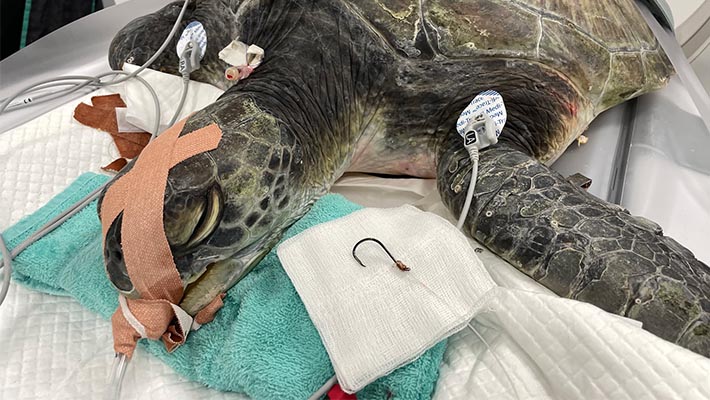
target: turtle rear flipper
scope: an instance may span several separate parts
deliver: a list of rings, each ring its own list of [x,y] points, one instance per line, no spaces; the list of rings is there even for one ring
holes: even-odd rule
[[[607,311],[641,321],[646,330],[707,357],[710,351],[710,268],[674,240],[663,235],[658,226],[644,219],[635,217],[619,206],[605,202],[570,183],[567,179],[531,157],[504,144],[481,152],[475,198],[465,224],[465,230],[473,237],[526,274],[561,296],[591,303]],[[458,216],[463,204],[472,166],[459,139],[452,138],[445,145],[438,167],[438,186],[443,200],[454,215]]]

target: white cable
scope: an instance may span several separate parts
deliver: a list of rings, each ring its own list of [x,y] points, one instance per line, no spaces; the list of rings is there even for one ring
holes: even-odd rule
[[[337,379],[336,375],[333,375],[326,383],[309,397],[308,400],[319,400],[322,396],[326,395],[331,388],[337,383]]]
[[[457,229],[462,230],[470,209],[473,199],[478,176],[479,158],[479,148],[484,148],[492,144],[497,143],[500,130],[505,122],[499,127],[496,126],[488,111],[483,113],[469,118],[461,124],[462,129],[459,132],[464,140],[463,144],[469,155],[471,163],[471,175],[465,201],[460,213],[457,225]],[[511,377],[501,361],[488,343],[469,322],[467,326],[482,342],[501,368],[509,384],[515,395],[516,399],[520,399],[519,395]],[[489,91],[482,94],[488,95],[488,98],[499,102],[500,108],[505,113],[502,97],[496,92]],[[474,100],[468,108],[473,108],[476,104],[476,100],[481,98],[479,94]],[[462,115],[462,118],[469,116],[472,112],[467,115]]]
[[[486,348],[491,354],[494,359],[502,370],[506,378],[514,393],[516,399],[520,399],[519,393],[518,393],[516,388],[510,375],[505,367],[501,361],[488,343],[478,331],[474,328],[470,322],[466,325],[479,339],[484,344]]]
[[[478,170],[479,154],[478,147],[470,145],[469,146],[465,146],[470,156],[472,168],[472,173],[465,202],[457,224],[457,229],[461,230],[471,205],[477,179]],[[334,375],[317,391],[313,395],[309,397],[309,400],[316,400],[325,395],[328,391],[337,381],[337,377]],[[474,330],[469,323],[469,328],[473,330],[490,350],[490,348],[483,338]],[[504,371],[510,382],[517,397],[517,392],[512,384],[512,381],[505,370]],[[491,349],[491,353],[502,367],[502,365]]]
[[[466,146],[471,162],[472,169],[471,176],[465,202],[457,223],[457,229],[461,230],[462,229],[469,211],[474,195],[478,172],[479,154],[478,147],[474,146]]]
[[[470,146],[465,146],[469,154],[471,160],[472,170],[469,187],[464,205],[461,211],[457,225],[457,229],[462,230],[466,217],[468,214],[472,201],[477,179],[478,172],[479,154],[478,147],[469,145]],[[467,326],[483,343],[487,349],[501,368],[507,380],[515,395],[516,399],[521,399],[511,377],[501,361],[488,343],[469,322]]]
[[[38,90],[46,89],[48,86],[41,87],[37,89],[38,86],[69,80],[78,80],[82,81],[70,88],[63,90],[59,90],[50,94],[44,95],[41,97],[52,96],[50,99],[44,99],[43,102],[48,101],[65,96],[89,85],[100,87],[104,87],[122,83],[136,76],[151,65],[163,52],[167,47],[177,31],[182,21],[190,0],[185,0],[182,8],[168,36],[154,55],[141,66],[130,74],[120,79],[106,82],[102,82],[100,78],[113,75],[119,71],[110,72],[96,77],[84,76],[72,76],[56,78],[39,82],[29,86],[9,97],[5,99],[0,104],[0,113],[1,115],[18,96]],[[29,105],[35,104],[34,96],[29,96],[19,102],[15,102],[12,109],[14,109]],[[28,98],[32,100],[25,101]]]

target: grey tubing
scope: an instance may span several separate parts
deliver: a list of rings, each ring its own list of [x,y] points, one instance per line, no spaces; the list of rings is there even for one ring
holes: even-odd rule
[[[176,109],[175,113],[169,122],[168,127],[174,125],[182,110],[184,106],[186,100],[189,84],[189,74],[183,77],[183,84],[181,96],[179,103]]]
[[[128,76],[121,79],[117,81],[113,81],[109,84],[116,84],[124,82],[137,75],[151,65],[163,52],[165,50],[176,33],[182,21],[188,5],[191,0],[185,0],[182,8],[180,12],[172,29],[166,39],[161,46],[151,58],[147,61],[139,68]]]
[[[61,82],[65,80],[84,80],[84,82],[77,84],[72,88],[62,91],[55,92],[57,93],[61,92],[64,95],[72,93],[77,90],[88,85],[92,82],[98,82],[98,78],[96,77],[77,75],[79,76],[69,76],[49,79],[27,86],[19,91],[15,94],[5,99],[0,105],[0,114],[4,113],[12,101],[16,98],[32,90],[38,86],[40,86],[48,84]]]
[[[0,287],[0,305],[2,304],[8,293],[12,270],[11,267],[11,256],[9,250],[5,244],[1,234],[0,235],[0,252],[2,253],[3,261],[6,266],[3,271],[3,275],[2,284]]]
[[[38,86],[55,83],[64,80],[84,80],[84,82],[78,83],[73,87],[66,90],[61,90],[56,92],[56,97],[44,98],[52,94],[42,95],[43,99],[41,102],[49,101],[69,94],[89,85],[95,85],[99,87],[103,87],[122,83],[136,76],[151,65],[165,50],[174,36],[178,29],[185,13],[190,0],[185,0],[179,15],[168,36],[161,46],[152,57],[136,70],[120,79],[107,82],[101,82],[100,78],[114,74],[112,72],[95,77],[81,76],[70,76],[57,78],[44,81],[34,84],[26,88],[4,100],[0,107],[0,114],[4,112],[12,101],[18,96],[36,88]],[[22,107],[23,103],[13,105],[13,108]],[[157,130],[152,133],[157,135]]]
[[[327,394],[330,389],[337,383],[337,378],[334,374],[326,383],[309,397],[309,400],[318,400],[322,397]]]
[[[68,94],[68,88],[63,91],[58,91],[46,93],[40,93],[31,97],[32,100],[24,99],[20,102],[12,103],[11,100],[5,110],[8,111],[23,107],[28,104],[36,105],[48,101],[47,96],[53,96],[60,92],[64,93],[66,91]],[[89,82],[88,84],[82,85],[83,82],[75,83],[71,79],[61,78],[67,80],[67,82],[59,81],[54,81],[43,85],[41,84],[31,90],[36,91],[40,91],[59,86],[75,86],[80,85],[81,87],[75,90],[79,90],[80,88],[88,86],[92,88],[91,91],[95,90],[95,86],[98,81],[97,79],[95,83]],[[3,98],[0,102],[5,102],[8,98]],[[15,98],[21,95],[18,93]]]

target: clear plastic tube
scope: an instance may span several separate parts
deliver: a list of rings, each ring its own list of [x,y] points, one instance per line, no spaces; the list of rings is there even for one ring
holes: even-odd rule
[[[508,371],[504,366],[502,362],[485,339],[483,337],[473,326],[470,321],[467,326],[479,339],[484,344],[486,348],[491,354],[494,359],[498,365],[502,370],[514,394],[516,399],[520,400],[519,394]]]
[[[330,389],[337,383],[337,378],[334,374],[330,379],[308,398],[308,400],[318,400],[322,397],[327,394]]]
[[[4,242],[2,235],[0,233],[0,251],[2,254],[3,260],[3,264],[5,264],[3,271],[2,283],[0,287],[0,306],[4,301],[8,292],[12,273],[11,256],[9,251],[7,247]]]
[[[118,400],[120,399],[123,382],[128,363],[131,360],[122,353],[116,353],[111,370],[109,378],[109,385],[107,393],[106,400]]]

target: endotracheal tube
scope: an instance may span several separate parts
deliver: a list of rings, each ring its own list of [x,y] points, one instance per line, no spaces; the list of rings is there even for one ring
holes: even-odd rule
[[[107,393],[106,400],[120,399],[123,381],[127,366],[130,359],[125,355],[121,353],[116,353],[114,359],[109,380],[109,389]]]

